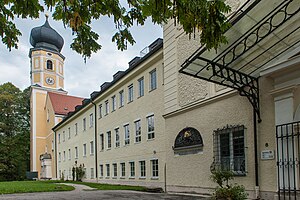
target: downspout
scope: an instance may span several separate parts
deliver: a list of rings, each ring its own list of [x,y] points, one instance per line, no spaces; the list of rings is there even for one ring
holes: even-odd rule
[[[98,171],[97,154],[98,154],[97,147],[98,146],[97,143],[97,109],[96,104],[92,101],[90,102],[94,105],[95,119],[95,124],[94,128],[95,140],[94,144],[95,146],[95,170],[96,180],[98,183]]]
[[[258,166],[258,155],[257,138],[257,119],[255,110],[253,110],[253,114],[254,130],[254,147],[255,163],[255,193],[256,199],[259,199],[259,183]]]
[[[57,146],[56,135],[56,131],[54,131],[54,142],[55,146],[54,150],[55,152],[54,151],[55,163],[55,169],[56,181],[58,177],[57,174],[58,176],[57,171],[57,164],[58,166],[57,159]]]

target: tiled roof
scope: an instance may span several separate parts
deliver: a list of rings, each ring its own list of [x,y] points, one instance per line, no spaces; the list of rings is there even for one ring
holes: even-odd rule
[[[63,115],[67,115],[68,112],[72,112],[75,110],[75,106],[83,104],[82,103],[82,101],[84,98],[72,96],[50,92],[48,94],[52,104],[55,114]]]

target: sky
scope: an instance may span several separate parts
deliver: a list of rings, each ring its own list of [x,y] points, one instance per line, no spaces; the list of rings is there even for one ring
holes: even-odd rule
[[[92,54],[92,57],[85,63],[82,57],[74,51],[69,48],[73,38],[71,29],[65,29],[62,22],[58,22],[53,20],[50,12],[45,12],[50,14],[49,20],[50,26],[56,30],[64,39],[64,45],[61,53],[66,57],[64,65],[65,74],[64,77],[65,89],[69,95],[84,97],[88,97],[94,91],[99,91],[102,83],[111,81],[113,74],[120,70],[124,70],[128,68],[128,62],[136,56],[140,56],[140,51],[150,44],[158,38],[162,38],[162,27],[158,25],[153,25],[149,19],[144,26],[135,26],[130,30],[136,42],[133,46],[128,45],[128,49],[124,51],[117,50],[116,44],[111,41],[112,36],[116,31],[112,20],[105,17],[97,21],[93,22],[92,26],[94,31],[100,35],[99,43],[102,45],[102,49],[96,53]],[[30,85],[30,67],[29,50],[31,47],[29,40],[30,32],[32,28],[43,25],[45,21],[45,13],[41,13],[39,19],[16,19],[15,22],[17,27],[23,35],[19,38],[18,49],[12,49],[10,52],[0,40],[0,84],[11,82],[16,86],[23,90]]]

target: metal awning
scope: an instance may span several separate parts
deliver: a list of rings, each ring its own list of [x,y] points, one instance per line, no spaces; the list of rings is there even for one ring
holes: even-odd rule
[[[192,56],[183,63],[180,72],[189,75],[212,82],[230,87],[238,90],[242,96],[246,96],[252,105],[260,121],[259,102],[259,96],[258,79],[260,71],[268,66],[279,61],[282,56],[300,47],[300,0],[248,0],[244,5],[239,8],[231,18],[232,25],[230,29],[226,31],[225,35],[229,43],[223,45],[216,51],[213,50],[209,51],[204,47],[200,47]]]

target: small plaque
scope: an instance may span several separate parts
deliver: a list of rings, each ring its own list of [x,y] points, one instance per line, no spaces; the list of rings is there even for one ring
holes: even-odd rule
[[[261,153],[261,159],[264,160],[270,160],[274,159],[274,151],[272,150],[263,150]]]

